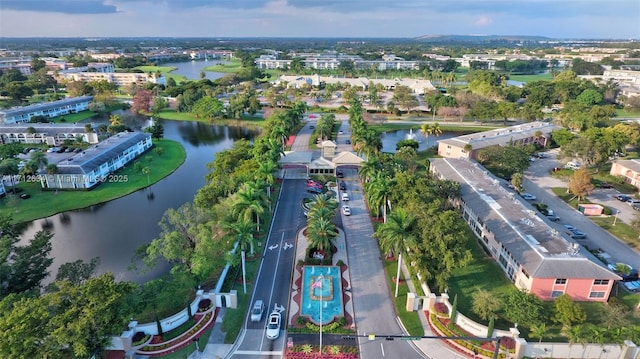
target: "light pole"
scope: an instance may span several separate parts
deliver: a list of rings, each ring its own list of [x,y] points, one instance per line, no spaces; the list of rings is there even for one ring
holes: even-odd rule
[[[618,210],[616,210],[616,212],[613,223],[613,226],[615,226],[617,221],[618,215],[621,212]]]
[[[320,286],[320,335],[319,342],[320,356],[322,359],[323,355],[322,350],[322,345],[323,317],[322,313],[323,311],[323,293],[322,289],[323,281],[323,275],[321,274],[319,278],[320,283],[319,288]]]

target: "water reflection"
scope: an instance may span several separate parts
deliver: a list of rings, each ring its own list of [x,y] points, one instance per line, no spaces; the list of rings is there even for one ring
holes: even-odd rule
[[[410,136],[419,143],[418,151],[423,151],[438,145],[437,141],[447,139],[465,134],[460,132],[452,132],[444,131],[440,136],[431,136],[427,137],[418,130],[420,129],[401,130],[386,132],[381,135],[381,140],[383,145],[382,152],[396,153],[396,145],[399,141],[409,139]]]
[[[208,172],[206,164],[213,161],[217,152],[230,148],[236,140],[243,138],[253,139],[257,132],[246,128],[216,126],[192,122],[164,121],[165,137],[182,143],[187,154],[185,161],[174,173],[148,188],[109,202],[74,211],[69,211],[22,225],[22,244],[33,238],[36,232],[42,229],[48,229],[53,232],[51,256],[55,259],[50,269],[51,273],[50,280],[54,278],[60,265],[80,259],[87,261],[95,257],[101,258],[97,273],[113,272],[117,279],[143,282],[157,277],[168,272],[170,266],[166,263],[161,263],[154,269],[144,273],[131,271],[128,269],[136,249],[140,246],[148,243],[159,235],[160,231],[158,224],[166,209],[178,207],[187,202],[192,201],[196,191],[205,184],[205,177]],[[64,191],[58,195],[64,196]]]

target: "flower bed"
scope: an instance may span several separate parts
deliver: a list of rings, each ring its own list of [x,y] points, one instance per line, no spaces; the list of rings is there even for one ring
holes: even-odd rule
[[[437,316],[444,317],[448,317],[449,315],[449,310],[447,306],[443,303],[442,302],[438,302],[434,304],[434,312]]]
[[[168,341],[164,342],[149,344],[135,351],[138,353],[145,355],[156,355],[174,351],[178,349],[186,344],[190,344],[193,338],[205,331],[214,322],[217,311],[213,311],[207,313],[201,317],[195,325],[187,331]]]
[[[328,345],[323,347],[323,352],[322,359],[359,359],[358,348],[354,346],[346,346]],[[317,359],[319,356],[319,346],[305,344],[303,345],[295,345],[291,348],[288,348],[285,353],[285,359]]]
[[[198,312],[204,312],[212,308],[212,301],[209,299],[202,299],[204,300],[200,300],[198,304]]]
[[[444,340],[448,345],[454,349],[466,355],[475,355],[476,353],[482,356],[489,357],[494,357],[495,345],[491,342],[467,340]],[[435,313],[431,313],[425,311],[430,326],[433,332],[445,336],[463,336],[472,337],[475,335],[472,335],[456,325],[450,330],[448,326],[450,319],[438,317]],[[506,336],[501,339],[501,347],[512,352],[515,347],[515,342],[512,338],[508,338],[513,345],[513,348],[509,349],[507,345],[503,345],[503,340],[506,344]],[[505,354],[499,352],[499,358],[506,358]],[[487,346],[488,342],[492,346]]]

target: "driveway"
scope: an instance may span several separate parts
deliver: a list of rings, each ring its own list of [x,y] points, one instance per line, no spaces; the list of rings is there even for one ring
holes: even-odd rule
[[[566,187],[566,182],[550,176],[550,170],[560,165],[556,158],[557,150],[544,153],[549,155],[547,158],[536,160],[525,173],[524,185],[527,191],[537,197],[537,202],[543,202],[556,212],[561,219],[557,222],[550,224],[560,231],[564,231],[563,224],[569,224],[576,227],[581,231],[587,234],[587,238],[578,242],[590,248],[599,248],[606,252],[611,257],[610,262],[622,262],[630,264],[635,268],[640,268],[640,252],[630,247],[591,221],[577,210],[572,208],[550,190],[555,187]],[[612,189],[598,189],[594,195],[589,197],[591,201],[600,203],[621,210],[619,220],[628,220],[633,213],[631,207],[610,197],[616,191]]]

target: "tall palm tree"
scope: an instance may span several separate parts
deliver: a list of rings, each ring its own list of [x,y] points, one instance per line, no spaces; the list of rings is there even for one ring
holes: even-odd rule
[[[442,130],[437,122],[434,122],[432,126],[426,123],[421,126],[420,131],[428,140],[429,135],[430,136],[436,136],[436,137],[442,134]]]
[[[389,222],[382,224],[378,229],[375,234],[379,241],[382,251],[389,253],[394,253],[398,255],[398,268],[396,278],[395,298],[398,296],[398,290],[400,271],[402,264],[402,254],[408,248],[413,249],[416,245],[416,238],[412,231],[416,220],[414,216],[410,215],[402,208],[397,208],[390,213],[389,218]]]
[[[310,223],[307,228],[307,232],[310,243],[313,247],[322,251],[330,250],[332,244],[335,238],[338,234],[335,224],[330,220],[322,218],[318,218]]]
[[[318,209],[319,208],[327,208],[331,210],[335,210],[338,206],[338,203],[336,201],[325,194],[319,194],[314,196],[312,201],[310,204],[310,208]]]
[[[271,160],[263,161],[259,162],[259,167],[256,175],[256,179],[265,181],[267,184],[267,196],[270,196],[271,187],[275,182],[276,178],[274,174],[275,171],[278,167],[277,163]]]
[[[377,156],[368,157],[367,160],[361,164],[361,166],[358,171],[361,177],[366,184],[370,179],[374,176],[376,172],[380,171],[382,168],[381,162]]]
[[[41,169],[46,167],[48,163],[48,161],[47,157],[43,152],[39,151],[35,152],[30,155],[30,161],[35,163],[37,165],[37,169]]]
[[[238,245],[241,251],[246,251],[247,247],[249,248],[250,255],[254,255],[255,251],[255,240],[253,234],[256,229],[256,225],[252,221],[247,219],[244,217],[240,217],[234,222],[226,224],[227,229],[229,229],[231,233],[232,238],[238,241]]]
[[[387,223],[387,208],[392,191],[394,180],[386,177],[382,172],[378,172],[370,182],[366,184],[367,198],[371,207],[376,208],[376,213],[379,213],[379,209],[382,208],[383,216],[383,222]]]
[[[260,231],[260,216],[264,213],[269,201],[264,192],[254,184],[245,184],[236,194],[236,202],[231,206],[236,215],[243,216],[248,219],[250,219],[255,215],[257,230]]]

